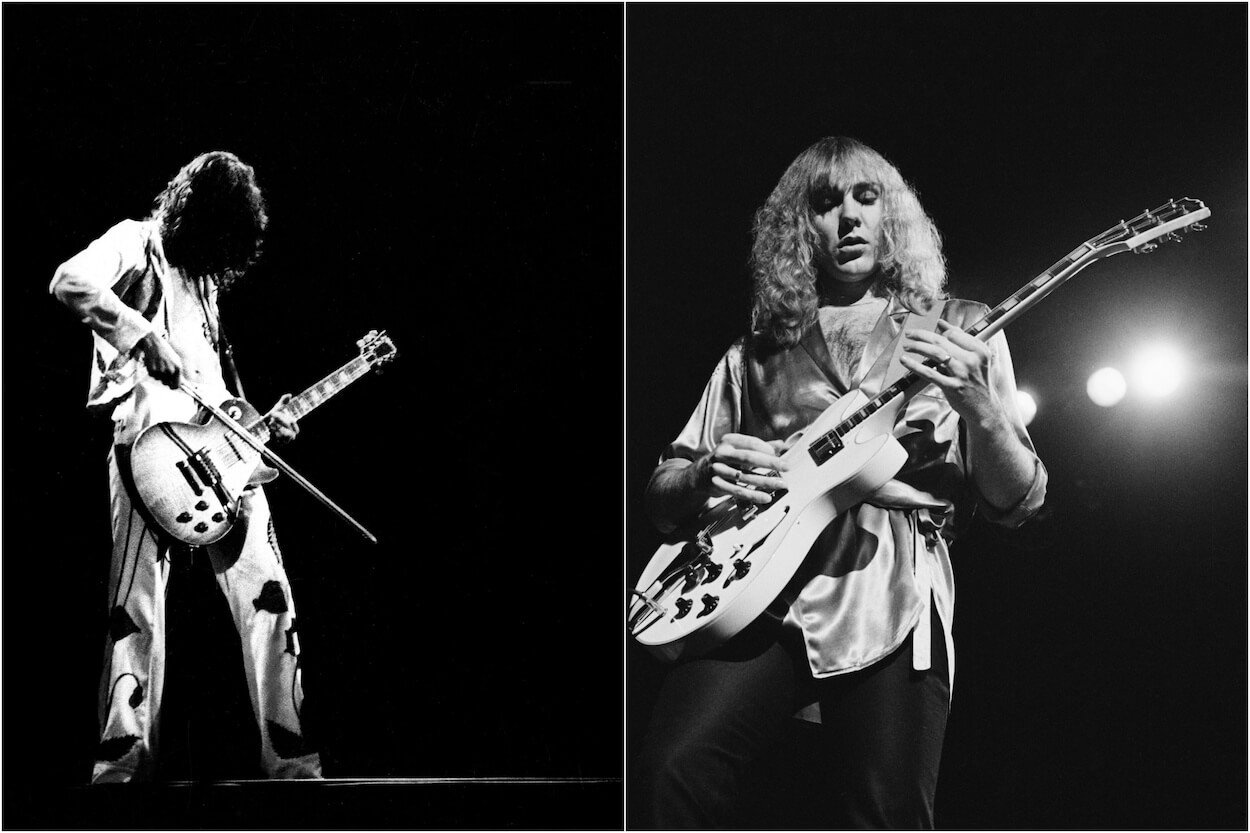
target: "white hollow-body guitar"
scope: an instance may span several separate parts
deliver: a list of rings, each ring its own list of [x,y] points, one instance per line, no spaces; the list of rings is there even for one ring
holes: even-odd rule
[[[907,461],[906,452],[893,435],[896,420],[908,400],[929,383],[909,372],[871,399],[854,390],[830,405],[781,456],[788,466],[779,474],[785,485],[765,507],[724,497],[705,510],[690,526],[682,528],[657,550],[631,591],[626,623],[633,637],[659,658],[669,660],[702,654],[731,638],[759,616],[780,594],[805,559],[816,538],[830,522],[894,477]],[[1086,242],[1025,285],[965,331],[983,342],[1085,267],[1098,260],[1125,251],[1150,252],[1158,239],[1178,241],[1182,231],[1204,229],[1198,222],[1210,216],[1210,210],[1197,199],[1174,200],[1113,227]]]
[[[139,498],[157,524],[174,538],[196,547],[211,544],[226,535],[237,518],[238,504],[245,487],[272,481],[279,472],[262,462],[262,452],[241,438],[219,420],[211,419],[205,424],[163,422],[147,427],[139,436],[131,449],[130,464]],[[372,331],[357,343],[361,354],[291,400],[284,409],[298,420],[374,368],[392,360],[398,353],[385,332]],[[229,399],[219,409],[249,432],[259,447],[269,440],[269,430],[262,416],[243,399]]]

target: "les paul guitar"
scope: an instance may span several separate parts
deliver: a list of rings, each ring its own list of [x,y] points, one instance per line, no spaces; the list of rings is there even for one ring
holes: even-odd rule
[[[725,497],[710,506],[688,527],[679,530],[656,552],[633,588],[626,621],[632,636],[654,654],[668,660],[701,654],[734,636],[767,608],[797,571],[820,532],[838,515],[846,512],[896,475],[908,459],[905,451],[893,435],[894,423],[909,399],[929,384],[916,374],[908,373],[871,399],[854,390],[829,406],[781,457],[790,465],[780,475],[785,485],[766,507]],[[1177,241],[1186,229],[1200,230],[1210,211],[1200,200],[1173,200],[1090,239],[997,306],[965,332],[984,341],[1089,264],[1124,251],[1147,252],[1157,248],[1156,239]]]
[[[251,434],[255,444],[247,442],[219,420],[210,418],[206,424],[160,422],[142,431],[131,450],[131,467],[138,496],[156,523],[174,538],[194,546],[208,545],[224,537],[236,521],[239,500],[246,486],[270,482],[279,472],[262,462],[262,451],[258,449],[269,439],[269,430],[261,414],[243,399],[229,399],[219,409]],[[371,370],[393,360],[398,353],[385,332],[372,331],[357,343],[361,354],[291,400],[284,409],[298,420]]]

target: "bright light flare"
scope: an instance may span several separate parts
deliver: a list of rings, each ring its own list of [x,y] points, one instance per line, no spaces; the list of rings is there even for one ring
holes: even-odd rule
[[[1104,367],[1092,373],[1087,382],[1087,394],[1094,403],[1102,407],[1111,407],[1119,403],[1127,393],[1127,383],[1120,371],[1113,367]]]
[[[1179,387],[1184,376],[1185,365],[1183,357],[1176,349],[1169,345],[1159,344],[1144,349],[1138,356],[1133,365],[1130,376],[1134,391],[1150,398],[1160,399],[1171,394]]]
[[[1037,412],[1037,403],[1033,396],[1028,392],[1019,389],[1016,393],[1017,406],[1024,425],[1027,426],[1032,422]]]

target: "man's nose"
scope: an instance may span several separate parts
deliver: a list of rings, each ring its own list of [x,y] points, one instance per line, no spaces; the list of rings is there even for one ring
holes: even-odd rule
[[[849,201],[843,206],[839,216],[839,222],[838,227],[839,233],[839,237],[844,237],[862,224],[862,220],[859,207],[854,201]]]

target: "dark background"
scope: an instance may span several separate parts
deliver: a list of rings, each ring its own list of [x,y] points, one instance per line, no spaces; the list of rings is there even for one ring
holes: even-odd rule
[[[4,8],[4,328],[4,620],[6,827],[38,823],[76,799],[55,789],[87,782],[96,742],[96,690],[104,642],[109,541],[106,466],[110,427],[86,414],[90,334],[46,293],[56,267],[122,218],[146,216],[152,199],[180,166],[202,151],[228,148],[256,167],[272,218],[263,260],[221,304],[250,400],[263,411],[284,391],[299,392],[357,354],[355,342],[371,329],[388,329],[400,356],[380,377],[371,375],[306,419],[284,458],[372,530],[382,543],[372,547],[289,481],[268,488],[297,606],[309,737],[321,748],[326,776],[620,778],[622,760],[619,589],[621,356],[622,10],[616,7],[18,6]],[[255,737],[231,624],[207,572],[191,567],[175,573],[164,737],[166,778],[198,779],[255,777]],[[529,825],[619,826],[619,786],[581,816],[535,816]],[[399,826],[455,826],[483,810],[465,806],[459,816],[396,815]],[[19,813],[34,794],[39,811]]]
[[[885,153],[915,185],[946,239],[954,295],[995,304],[1085,240],[1172,197],[1195,196],[1213,208],[1210,230],[1148,255],[1099,261],[1007,330],[1019,383],[1040,401],[1030,432],[1051,475],[1043,518],[1013,534],[980,523],[955,546],[957,674],[937,802],[939,828],[1244,828],[1246,817],[1246,8],[1238,5],[889,5],[631,7],[627,17],[627,527],[632,579],[659,542],[641,514],[641,494],[656,458],[685,422],[718,358],[747,324],[750,219],[795,155],[822,135],[854,135]],[[1157,338],[1173,342],[1187,355],[1191,372],[1177,396],[1156,404],[1130,397],[1110,410],[1092,405],[1083,391],[1089,373],[1107,364],[1125,367],[1139,345]],[[660,675],[659,666],[632,644],[627,650],[629,742],[639,739]]]

